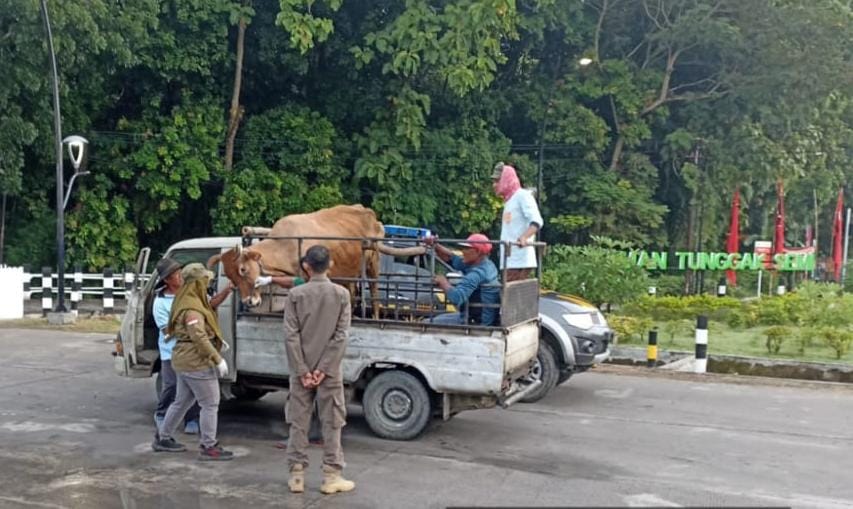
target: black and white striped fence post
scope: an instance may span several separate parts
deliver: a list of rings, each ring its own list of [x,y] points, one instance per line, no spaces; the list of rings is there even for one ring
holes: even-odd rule
[[[113,269],[108,267],[104,269],[103,276],[103,310],[104,314],[111,313],[113,312],[114,304],[114,299],[113,290],[114,284]]]
[[[657,328],[653,328],[655,329],[650,330],[648,334],[647,361],[647,367],[651,368],[657,365],[658,350],[657,352],[658,333]]]
[[[708,320],[707,316],[697,316],[697,324],[695,332],[695,364],[694,373],[705,373],[707,369],[707,357],[708,335]]]
[[[47,316],[48,312],[52,309],[52,280],[51,267],[42,267],[42,292],[41,296],[43,316]]]
[[[76,265],[74,272],[71,290],[71,307],[72,311],[76,316],[78,313],[78,309],[79,303],[82,299],[82,286],[83,276],[82,271],[79,265]]]
[[[124,277],[125,299],[129,296],[134,282],[134,273],[127,267],[125,267]]]
[[[720,278],[717,288],[717,297],[725,297],[727,292],[727,288],[726,279],[724,278]]]
[[[28,263],[23,266],[23,291],[25,300],[29,300],[32,296],[31,283],[32,274],[31,273],[31,267]]]

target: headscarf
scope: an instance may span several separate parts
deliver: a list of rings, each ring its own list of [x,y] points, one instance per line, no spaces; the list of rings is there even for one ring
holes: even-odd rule
[[[186,310],[194,310],[202,315],[206,323],[214,333],[215,337],[211,342],[218,348],[222,345],[223,335],[219,326],[217,316],[211,306],[207,297],[208,271],[201,266],[202,271],[193,266],[201,264],[189,264],[182,272],[185,281],[175,296],[171,311],[167,332],[171,334],[175,331],[178,324],[178,319]]]
[[[507,202],[521,187],[521,185],[515,169],[509,165],[503,165],[501,172],[496,188],[496,192]]]

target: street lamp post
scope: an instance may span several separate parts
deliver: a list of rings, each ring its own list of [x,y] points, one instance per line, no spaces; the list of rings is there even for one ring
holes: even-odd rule
[[[62,139],[61,116],[56,58],[52,37],[52,32],[47,8],[46,0],[41,0],[41,9],[46,31],[50,61],[53,96],[56,162],[56,200],[57,222],[56,231],[57,253],[57,287],[58,297],[55,312],[64,314],[68,311],[65,305],[64,294],[65,258],[64,231],[64,208],[76,177],[87,173],[78,171],[84,159],[88,140],[79,136],[70,136],[64,140]],[[67,143],[69,147],[69,153],[75,172],[69,183],[67,195],[65,191],[62,147],[63,143]]]

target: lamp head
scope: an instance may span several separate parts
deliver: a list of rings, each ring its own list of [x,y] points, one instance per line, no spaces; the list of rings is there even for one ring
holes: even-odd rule
[[[63,143],[68,145],[68,149],[69,157],[75,170],[78,171],[83,161],[84,161],[86,149],[89,141],[81,136],[72,135],[67,137],[63,141]]]

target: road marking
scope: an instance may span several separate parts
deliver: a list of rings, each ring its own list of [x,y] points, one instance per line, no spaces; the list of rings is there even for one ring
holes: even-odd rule
[[[683,507],[682,505],[666,500],[653,494],[644,493],[644,494],[624,496],[623,500],[628,507],[650,507],[654,506],[663,507]]]
[[[0,429],[16,432],[38,432],[42,431],[55,430],[79,433],[89,433],[95,431],[95,425],[88,423],[78,423],[56,424],[42,423],[30,421],[24,421],[22,422],[7,422],[0,425]]]

